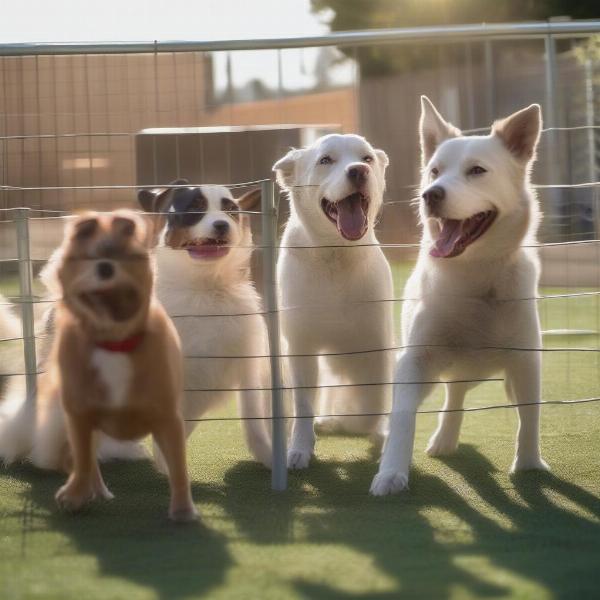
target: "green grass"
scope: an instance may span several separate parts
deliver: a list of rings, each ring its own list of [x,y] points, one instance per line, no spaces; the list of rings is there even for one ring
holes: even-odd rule
[[[367,489],[376,470],[376,458],[367,439],[320,435],[317,446],[318,458],[306,472],[291,473],[289,492],[271,493],[268,472],[250,461],[242,441],[239,422],[209,422],[200,424],[191,440],[189,458],[194,498],[203,518],[197,526],[174,526],[166,520],[168,493],[167,481],[147,463],[104,465],[105,479],[117,498],[110,503],[98,503],[76,517],[57,512],[52,496],[64,478],[23,466],[7,468],[0,473],[0,599],[173,599],[206,597],[228,599],[312,598],[335,599],[376,598],[594,598],[600,593],[600,535],[600,404],[544,407],[542,433],[544,456],[553,468],[552,474],[530,473],[509,477],[517,419],[512,409],[466,414],[459,453],[448,460],[431,459],[422,452],[435,425],[435,415],[420,415],[410,491],[398,497],[369,498]],[[599,395],[600,360],[594,353],[558,353],[544,355],[544,398],[565,399]],[[544,329],[598,329],[598,299],[591,297],[540,301]],[[469,395],[468,406],[504,403],[501,383],[485,383]],[[597,346],[597,335],[546,337],[546,346]],[[440,405],[439,393],[426,406]],[[406,272],[398,268],[397,280]]]

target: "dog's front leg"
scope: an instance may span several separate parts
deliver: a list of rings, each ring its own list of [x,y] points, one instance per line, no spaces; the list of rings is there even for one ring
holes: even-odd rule
[[[290,360],[290,367],[294,388],[295,418],[293,424],[290,446],[288,450],[288,468],[295,469],[307,468],[314,451],[315,439],[314,427],[315,405],[314,401],[317,394],[318,374],[318,359],[315,355],[310,357],[295,358]]]
[[[67,414],[66,421],[68,436],[71,449],[73,464],[73,469],[66,483],[57,491],[55,498],[59,506],[64,509],[74,511],[78,510],[95,495],[94,485],[95,481],[95,475],[94,464],[96,460],[94,455],[93,432],[92,425],[87,419]]]
[[[153,436],[164,457],[167,467],[171,492],[171,498],[169,512],[169,519],[181,522],[192,521],[197,518],[197,512],[192,500],[186,461],[186,446],[184,426],[183,420],[179,416],[175,415],[168,418],[161,419],[160,423],[153,430]]]
[[[520,352],[513,356],[506,370],[506,389],[511,401],[518,405],[519,421],[515,457],[511,468],[511,472],[534,469],[549,470],[547,463],[541,458],[539,436],[541,385],[541,359],[538,352]]]
[[[426,354],[417,350],[408,350],[403,353],[398,362],[394,379],[393,408],[390,416],[389,433],[384,448],[379,470],[372,483],[370,490],[373,495],[380,496],[399,492],[408,488],[408,475],[413,453],[416,419],[416,412],[420,404],[432,390],[433,384],[431,378],[433,374]]]

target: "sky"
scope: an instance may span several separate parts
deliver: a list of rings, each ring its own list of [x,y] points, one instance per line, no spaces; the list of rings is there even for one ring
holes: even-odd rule
[[[262,38],[316,35],[329,32],[324,17],[310,13],[310,0],[105,0],[99,2],[86,0],[2,0],[2,26],[0,30],[0,43],[24,42],[132,41],[173,40],[204,40]],[[233,84],[239,86],[254,78],[262,79],[267,85],[274,87],[278,85],[276,53],[271,51],[235,53],[232,57]],[[317,52],[292,50],[284,53],[283,58],[285,87],[294,88],[309,86],[315,82],[312,73]],[[225,85],[225,54],[215,56],[215,77],[218,89]],[[351,79],[351,64],[337,69],[333,76],[340,82]]]

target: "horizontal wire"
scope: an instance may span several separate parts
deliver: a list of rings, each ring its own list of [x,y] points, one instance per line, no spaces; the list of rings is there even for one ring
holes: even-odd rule
[[[504,381],[504,378],[482,378],[478,379],[462,379],[442,381],[437,380],[433,381],[386,382],[374,382],[339,384],[324,384],[309,386],[289,386],[271,387],[235,388],[184,388],[184,392],[248,392],[253,391],[257,392],[276,391],[311,390],[321,389],[367,387],[405,385],[428,385],[441,384],[464,383],[472,383],[495,382]]]
[[[337,249],[379,248],[384,249],[417,249],[421,248],[421,243],[367,243],[354,245],[338,244],[308,245],[289,246],[265,245],[239,245],[227,246],[233,250],[240,249],[244,250],[259,251],[274,249],[275,250],[287,250],[291,251],[300,250]],[[589,239],[587,240],[571,240],[556,242],[547,242],[536,244],[524,244],[517,247],[525,249],[541,249],[555,247],[569,247],[583,245],[592,245],[600,243],[600,239]],[[20,262],[31,263],[47,262],[49,257],[43,258],[30,257],[28,258],[10,257],[0,258],[0,264],[22,263]],[[95,257],[78,257],[70,260],[87,261],[94,261],[99,259]],[[185,247],[172,249],[178,251],[188,251]],[[48,219],[60,218],[62,217],[48,217]],[[385,301],[395,301],[393,298]]]
[[[407,298],[373,299],[349,301],[332,305],[314,304],[288,306],[279,308],[275,310],[269,310],[232,313],[183,314],[168,315],[171,319],[232,317],[261,316],[299,310],[336,310],[343,306],[404,302],[419,302],[428,298],[427,297]],[[494,303],[505,303],[527,301],[539,301],[579,297],[600,296],[600,291],[578,292],[507,299],[494,299]],[[16,297],[9,297],[10,301],[0,302],[0,306],[13,306],[23,304],[53,304],[61,299],[44,299],[37,297],[33,299],[27,299]],[[7,341],[0,338],[0,342]]]
[[[594,125],[582,125],[578,126],[551,127],[541,129],[541,133],[544,133],[554,131],[566,131],[587,130],[591,130],[600,129],[600,126]],[[491,129],[488,125],[488,127],[473,128],[469,129],[461,130],[461,134],[469,134],[483,132],[488,131],[488,133]]]
[[[105,184],[81,186],[43,186],[29,187],[5,185],[0,185],[0,190],[9,191],[41,191],[84,190],[127,190],[131,189],[135,190],[148,189],[184,189],[192,187],[200,187],[210,185],[217,185],[221,187],[236,188],[247,187],[264,183],[271,182],[271,179],[261,179],[251,181],[238,183],[218,184],[194,184],[190,183],[182,184],[136,184],[132,185],[122,184],[115,184],[111,185]],[[12,209],[3,209],[7,211]]]
[[[260,184],[271,181],[270,179],[266,179],[234,184],[182,184],[178,185],[160,184],[137,184],[133,185],[121,184],[115,184],[111,185],[107,184],[80,186],[22,186],[0,185],[0,190],[8,192],[43,191],[66,191],[89,190],[118,190],[163,189],[173,189],[195,187],[200,187],[210,185],[217,185],[229,188],[234,188],[247,187]],[[531,189],[567,189],[592,188],[600,186],[600,181],[592,181],[573,184],[530,184]],[[295,189],[314,188],[320,187],[319,184],[299,184],[288,187]],[[410,203],[415,200],[407,199],[407,200],[386,201],[382,204]],[[409,184],[401,187],[408,189],[418,189],[420,184]],[[15,210],[13,209],[5,208],[4,210]]]
[[[415,248],[421,248],[421,243],[363,243],[361,244],[334,244],[281,246],[275,245],[236,245],[230,247],[236,249],[242,249],[263,250],[267,249],[286,250],[337,249],[380,248],[400,249]],[[575,240],[556,242],[547,242],[535,244],[523,244],[518,248],[540,248],[560,246],[571,246],[591,244],[596,244],[600,243],[600,239],[589,239],[585,240]],[[15,262],[23,259],[15,258],[2,258],[0,262]],[[37,218],[35,217],[28,220],[63,218],[57,217]],[[45,259],[24,259],[27,260],[47,260]],[[96,260],[92,258],[88,260]],[[184,251],[184,248],[179,249]],[[85,261],[85,258],[80,259]]]
[[[536,348],[501,346],[466,346],[446,344],[410,344],[406,345],[394,346],[384,348],[368,349],[353,351],[349,351],[314,353],[269,354],[255,355],[188,355],[183,358],[187,360],[198,359],[255,359],[278,358],[309,358],[335,356],[350,356],[364,354],[370,354],[417,348],[426,349],[430,348],[435,349],[448,349],[466,351],[500,351],[523,352],[573,352],[582,353],[587,352],[596,353],[600,353],[600,348],[571,347],[541,348]]]
[[[264,213],[258,211],[251,211],[239,209],[231,210],[213,210],[174,212],[158,212],[144,211],[136,209],[128,209],[140,215],[167,217],[195,215],[204,215],[215,212],[236,215],[240,214],[261,215]],[[81,215],[82,211],[78,213],[69,213],[66,211],[47,211],[40,209],[29,209],[36,212],[47,212],[64,213],[56,216],[40,217],[28,217],[28,220],[41,220],[63,218],[75,218]],[[114,211],[103,211],[93,210],[94,213],[111,215]],[[15,223],[14,219],[1,220],[0,223]],[[0,209],[7,211],[19,209]]]
[[[34,371],[30,373],[0,373],[0,377],[24,377],[30,375],[41,375],[47,372],[48,371]]]
[[[29,134],[0,136],[0,140],[7,140],[48,139],[90,137],[130,137],[134,138],[138,136],[140,132],[74,132],[70,133],[50,134]],[[566,131],[589,130],[600,129],[600,126],[594,125],[581,125],[579,126],[557,127],[550,127],[542,129],[541,133],[556,131]],[[487,127],[473,128],[462,130],[462,134],[470,134],[490,131],[490,126]],[[44,114],[47,113],[29,113],[33,115]],[[17,114],[22,117],[22,112]],[[103,115],[108,113],[99,113]]]
[[[560,406],[580,404],[600,402],[600,397],[587,398],[568,400],[544,400],[537,402],[532,402],[512,404],[500,404],[477,407],[449,409],[419,409],[414,412],[417,414],[438,414],[462,412],[460,413],[477,412],[501,409],[517,409],[521,407],[530,406],[558,405]],[[239,421],[261,420],[265,421],[286,420],[344,417],[390,416],[394,413],[392,412],[377,412],[373,413],[336,413],[305,415],[259,416],[229,417],[212,417],[193,419],[183,419],[187,422],[216,422]]]

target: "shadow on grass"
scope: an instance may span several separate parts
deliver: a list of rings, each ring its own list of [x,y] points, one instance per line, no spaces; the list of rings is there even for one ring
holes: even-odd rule
[[[242,533],[255,543],[276,544],[298,541],[314,544],[337,544],[349,547],[373,558],[375,565],[394,582],[394,591],[377,593],[348,593],[303,579],[294,582],[298,591],[308,598],[390,598],[405,597],[448,598],[459,589],[474,597],[506,597],[518,590],[501,575],[491,583],[488,576],[498,569],[546,588],[554,598],[591,596],[597,588],[597,570],[600,548],[600,525],[552,501],[546,494],[558,494],[600,518],[600,500],[581,488],[549,474],[527,473],[514,479],[515,490],[526,504],[511,499],[494,478],[494,466],[472,446],[462,446],[458,454],[444,462],[463,477],[475,493],[485,500],[509,525],[504,527],[495,519],[485,516],[469,502],[468,486],[456,491],[440,478],[414,471],[410,493],[386,498],[373,498],[366,495],[373,472],[373,463],[367,459],[350,463],[316,462],[307,471],[290,473],[290,490],[281,494],[269,494],[268,485],[259,477],[258,468],[250,463],[240,463],[225,474],[224,506]],[[433,507],[447,511],[467,524],[472,533],[471,541],[441,542],[439,535],[444,533],[443,522],[432,524],[425,516],[426,510]],[[476,566],[466,569],[455,559],[459,556],[486,560],[480,576]],[[344,565],[339,565],[340,575],[344,575]]]
[[[386,498],[372,498],[366,494],[374,471],[374,461],[366,459],[349,462],[317,461],[307,471],[290,473],[290,489],[287,493],[272,494],[268,475],[263,468],[251,462],[240,462],[226,472],[222,488],[193,484],[193,496],[200,509],[205,502],[222,508],[233,521],[237,532],[252,543],[276,546],[298,542],[346,547],[372,559],[374,565],[393,583],[390,592],[351,593],[311,579],[310,575],[291,581],[300,595],[313,599],[378,598],[419,597],[445,599],[460,590],[473,597],[492,598],[512,596],[521,580],[539,585],[555,598],[592,597],[597,591],[597,567],[600,557],[600,500],[585,490],[550,474],[528,473],[514,478],[509,492],[498,485],[492,464],[472,446],[461,446],[457,456],[443,460],[465,483],[457,489],[440,478],[415,470],[410,493]],[[167,521],[168,488],[166,479],[159,477],[148,462],[105,465],[102,470],[117,499],[111,503],[97,503],[83,515],[73,516],[56,512],[53,495],[65,477],[24,467],[10,468],[9,475],[27,481],[31,486],[24,494],[22,554],[27,558],[29,533],[34,533],[42,518],[44,527],[68,535],[80,552],[96,556],[102,575],[119,577],[154,590],[162,599],[201,596],[223,582],[233,562],[226,545],[227,539],[202,525],[177,527]],[[456,519],[464,522],[468,537],[455,536]],[[491,507],[483,512],[471,502],[477,495]],[[340,572],[333,577],[343,582],[345,565],[337,563]],[[441,512],[428,513],[433,507]]]
[[[115,463],[102,466],[102,470],[109,487],[116,497],[113,502],[96,502],[88,509],[75,515],[61,513],[56,508],[53,496],[66,477],[60,474],[43,472],[27,466],[11,467],[7,473],[29,483],[30,487],[24,494],[22,540],[21,547],[23,558],[27,558],[28,535],[40,529],[40,518],[44,528],[58,531],[69,537],[81,553],[95,555],[101,575],[122,578],[154,590],[160,598],[167,600],[192,596],[200,596],[222,582],[232,562],[223,537],[199,523],[191,524],[173,524],[167,518],[169,492],[166,478],[159,477],[149,461],[142,461],[135,463]],[[194,490],[195,502],[214,501],[204,488]]]

